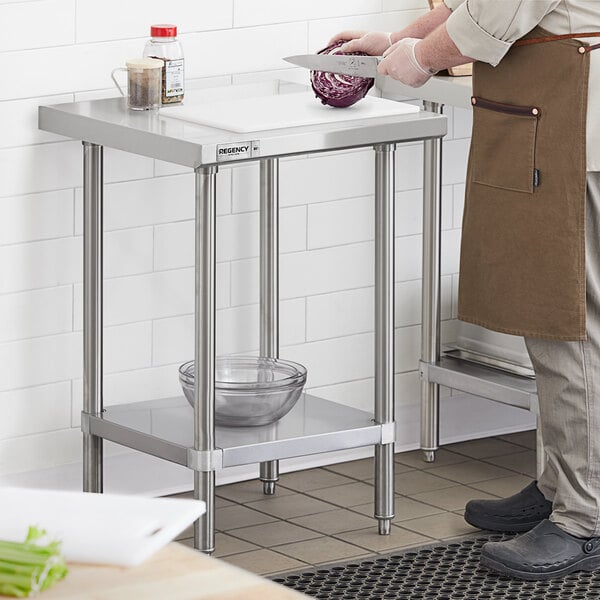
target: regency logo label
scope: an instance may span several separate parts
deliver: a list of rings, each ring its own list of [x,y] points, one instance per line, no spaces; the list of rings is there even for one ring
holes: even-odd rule
[[[255,158],[260,156],[260,143],[257,139],[256,141],[247,141],[224,144],[217,145],[216,156],[217,162],[224,162],[241,160]]]

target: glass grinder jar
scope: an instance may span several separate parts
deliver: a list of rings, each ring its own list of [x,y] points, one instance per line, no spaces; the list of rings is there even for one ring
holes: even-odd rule
[[[184,62],[183,49],[177,38],[177,26],[169,24],[151,25],[151,38],[146,44],[143,55],[147,57],[159,59],[164,62],[162,77],[162,105],[180,103],[184,98]]]

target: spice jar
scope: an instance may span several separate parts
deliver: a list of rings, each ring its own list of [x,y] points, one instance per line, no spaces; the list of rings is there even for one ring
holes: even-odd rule
[[[168,24],[151,25],[151,39],[147,42],[143,53],[145,57],[155,58],[163,61],[162,88],[162,104],[172,104],[182,102],[184,95],[184,64],[183,49],[177,38],[177,26]]]
[[[116,71],[127,71],[127,106],[133,110],[151,110],[159,108],[161,104],[161,95],[162,89],[161,82],[163,62],[159,60],[148,58],[127,59],[125,68],[120,67],[113,70],[111,76],[118,89],[123,96],[125,95],[115,76]]]

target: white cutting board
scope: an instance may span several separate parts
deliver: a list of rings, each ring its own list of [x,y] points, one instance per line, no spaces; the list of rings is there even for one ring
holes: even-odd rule
[[[202,501],[182,499],[152,498],[17,488],[0,488],[0,540],[25,541],[29,526],[33,525],[46,530],[50,538],[61,541],[63,554],[68,561],[83,563],[131,566],[139,564],[171,541],[206,510]]]
[[[161,115],[226,130],[243,133],[303,126],[400,115],[419,112],[419,107],[412,105],[370,96],[366,97],[353,106],[345,108],[335,108],[323,105],[312,92],[297,93],[190,104],[186,104],[176,107],[162,107]]]

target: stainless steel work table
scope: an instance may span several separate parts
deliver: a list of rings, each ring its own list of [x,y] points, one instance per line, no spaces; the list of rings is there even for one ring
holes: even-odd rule
[[[440,421],[439,390],[441,385],[539,414],[535,380],[454,358],[443,356],[440,336],[441,326],[441,302],[440,298],[441,276],[441,197],[442,177],[441,144],[429,146],[431,151],[425,153],[425,172],[429,174],[424,183],[426,198],[432,199],[432,204],[425,206],[423,227],[422,320],[422,340],[420,368],[422,386],[421,435],[421,446],[425,461],[433,463],[439,444],[439,429]],[[378,82],[384,98],[393,99],[417,98],[423,100],[424,110],[442,115],[445,105],[472,110],[472,77],[435,76],[421,88],[416,89],[405,86],[390,78],[383,78]],[[538,426],[538,473],[541,473],[544,458],[541,434]]]
[[[215,471],[224,467],[259,462],[265,493],[274,493],[279,459],[366,446],[375,445],[375,514],[381,534],[389,534],[394,513],[394,232],[395,144],[425,140],[426,155],[437,154],[440,139],[447,131],[446,117],[425,112],[397,116],[241,134],[175,120],[158,113],[136,113],[125,110],[121,98],[39,107],[39,128],[83,141],[84,251],[84,399],[82,422],[83,439],[84,491],[101,492],[103,484],[102,439],[108,440],[186,466],[194,471],[194,496],[206,502],[207,512],[195,526],[195,546],[208,554],[214,550]],[[374,147],[375,182],[375,394],[373,414],[305,394],[289,414],[272,426],[238,429],[214,427],[215,320],[215,204],[219,149],[242,142],[251,146],[246,153],[226,162],[232,164],[260,161],[260,354],[272,357],[279,356],[278,255],[279,157],[365,147]],[[102,359],[103,145],[195,169],[195,401],[193,411],[182,397],[104,408]],[[425,206],[435,206],[438,190],[428,186],[425,191]],[[438,174],[426,173],[427,180]]]

